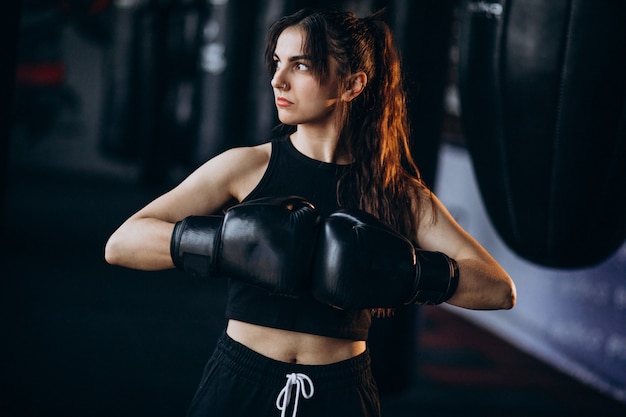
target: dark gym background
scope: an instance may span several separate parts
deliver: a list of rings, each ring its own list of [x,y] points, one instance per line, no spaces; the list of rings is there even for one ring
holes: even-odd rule
[[[75,0],[25,0],[2,5],[0,47],[3,54],[0,69],[1,198],[0,277],[1,357],[0,416],[181,416],[184,412],[223,323],[225,282],[196,281],[174,271],[144,273],[110,266],[102,258],[105,239],[127,216],[172,186],[205,159],[227,147],[262,142],[275,121],[268,82],[259,54],[267,24],[281,15],[317,1]],[[517,338],[446,307],[401,310],[394,319],[375,323],[372,342],[381,386],[384,416],[508,416],[625,415],[624,398],[584,375],[573,375],[547,358],[524,348]],[[468,2],[450,0],[401,1],[343,1],[344,6],[362,14],[385,5],[404,56],[414,129],[420,138],[418,162],[431,185],[436,186],[438,161],[466,150],[460,116],[454,106],[460,11]],[[542,297],[526,290],[524,276],[514,276],[521,289],[518,316],[504,315],[504,327],[524,329],[525,300]],[[598,321],[623,323],[624,310],[598,310]],[[625,261],[618,255],[602,272],[626,277]],[[507,2],[469,2],[479,8]],[[439,159],[440,145],[450,152]]]

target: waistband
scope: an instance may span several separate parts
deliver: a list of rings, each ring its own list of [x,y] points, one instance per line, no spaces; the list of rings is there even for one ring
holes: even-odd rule
[[[317,384],[352,386],[357,385],[372,379],[370,354],[368,350],[350,359],[326,365],[309,365],[286,363],[269,358],[250,349],[231,338],[224,332],[218,341],[215,352],[216,358],[234,372],[246,378],[259,383],[284,385],[286,375],[294,373],[304,373]]]

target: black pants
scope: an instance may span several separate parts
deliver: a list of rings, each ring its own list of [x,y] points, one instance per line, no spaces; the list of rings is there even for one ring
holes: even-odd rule
[[[315,416],[336,417],[380,417],[378,391],[370,370],[370,359],[368,351],[354,358],[329,365],[305,365],[285,363],[268,358],[253,351],[233,340],[225,332],[219,340],[214,353],[206,365],[202,379],[188,412],[188,417],[231,416],[279,417],[282,412],[277,405],[284,409],[284,415],[291,417],[296,407],[297,417]]]

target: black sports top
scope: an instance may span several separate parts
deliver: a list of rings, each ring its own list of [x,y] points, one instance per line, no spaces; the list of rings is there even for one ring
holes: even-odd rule
[[[227,318],[269,327],[330,337],[354,340],[367,340],[372,315],[369,310],[351,311],[344,311],[317,302],[310,296],[295,298],[275,295],[259,288],[250,286],[235,280],[230,280],[226,314]],[[265,197],[300,196],[313,203],[323,215],[327,215],[339,208],[336,196],[336,185],[346,166],[322,162],[310,158],[299,152],[293,145],[287,135],[272,141],[272,152],[266,172],[260,182],[244,201]]]

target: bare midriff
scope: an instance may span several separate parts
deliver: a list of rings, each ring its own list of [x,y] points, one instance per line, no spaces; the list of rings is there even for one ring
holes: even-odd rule
[[[231,319],[228,323],[226,333],[234,340],[262,355],[278,361],[308,365],[324,365],[338,362],[352,358],[366,351],[366,342],[334,338],[265,327]]]

